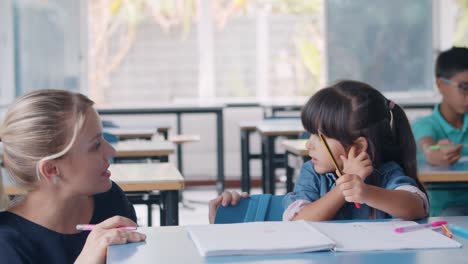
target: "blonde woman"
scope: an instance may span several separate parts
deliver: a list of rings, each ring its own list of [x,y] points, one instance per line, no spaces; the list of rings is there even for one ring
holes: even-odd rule
[[[110,180],[109,161],[116,151],[103,139],[100,119],[93,106],[93,102],[83,95],[61,90],[40,90],[26,94],[15,101],[8,110],[0,130],[0,135],[4,148],[4,165],[18,185],[27,192],[22,199],[10,204],[5,211],[0,213],[0,255],[3,263],[105,263],[106,248],[112,244],[142,241],[146,238],[144,234],[116,228],[123,226],[135,226],[136,217],[134,209],[120,188]],[[77,224],[98,224],[91,232],[75,230]]]

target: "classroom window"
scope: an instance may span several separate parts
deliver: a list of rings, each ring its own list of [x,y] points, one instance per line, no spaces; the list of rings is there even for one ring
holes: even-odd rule
[[[274,97],[307,96],[335,79],[350,78],[366,81],[383,91],[407,94],[407,90],[418,93],[434,93],[432,70],[434,58],[439,51],[454,45],[468,46],[468,0],[416,0],[412,1],[356,0],[316,0],[310,1],[288,0],[242,0],[228,1],[162,0],[158,1],[140,0],[127,1],[119,0],[70,1],[48,0],[2,0],[0,4],[0,75],[0,103],[4,106],[17,96],[31,90],[43,88],[62,88],[81,91],[88,94],[99,103],[122,103],[126,104],[168,102],[180,97]]]
[[[451,18],[453,19],[453,30],[452,28],[453,34],[452,41],[455,46],[461,46],[468,47],[468,0],[452,0],[452,14]]]
[[[215,24],[214,40],[216,88],[215,95],[219,97],[273,97],[306,96],[311,94],[324,84],[323,63],[322,53],[324,55],[323,44],[324,39],[323,28],[323,1],[319,0],[312,1],[245,1],[244,6],[228,7],[223,11],[218,11],[223,19],[218,19]]]
[[[115,1],[109,7],[109,1],[89,1],[90,46],[90,96],[99,103],[124,102],[129,104],[136,103],[168,102],[181,97],[277,97],[309,95],[323,84],[322,61],[323,34],[321,30],[322,16],[322,1],[159,1]]]
[[[432,36],[432,0],[418,0],[414,1],[398,0],[393,1],[377,0],[372,1],[364,0],[328,0],[326,9],[327,41],[328,77],[330,81],[347,78],[364,81],[387,93],[409,91],[413,92],[433,90],[433,59]]]
[[[11,20],[1,22],[14,27],[11,35],[14,46],[14,60],[13,62],[15,95],[21,95],[32,90],[50,88],[61,88],[73,90],[78,90],[80,86],[81,63],[80,15],[80,1],[73,1],[51,0],[46,1],[34,0],[6,0],[11,5],[4,8],[11,8],[11,16],[4,18]]]

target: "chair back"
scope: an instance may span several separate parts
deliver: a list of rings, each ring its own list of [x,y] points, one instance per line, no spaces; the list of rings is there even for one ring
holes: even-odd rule
[[[282,215],[284,210],[282,205],[283,195],[260,194],[262,195],[253,195],[247,198],[241,198],[237,205],[224,207],[220,206],[217,211],[217,214],[215,218],[215,224],[238,223],[245,222],[268,221],[282,221]]]

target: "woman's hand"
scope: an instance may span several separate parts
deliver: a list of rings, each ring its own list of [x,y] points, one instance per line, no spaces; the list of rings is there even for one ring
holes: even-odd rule
[[[245,198],[249,197],[249,194],[245,192],[241,193],[234,191],[224,191],[221,195],[214,199],[209,202],[209,222],[213,225],[214,221],[218,207],[221,205],[225,207],[229,205],[235,206],[241,198]]]
[[[126,226],[137,227],[136,223],[129,219],[121,216],[114,216],[96,225],[88,236],[85,244],[80,254],[74,263],[87,263],[98,264],[105,263],[105,259],[108,246],[115,244],[125,244],[127,243],[144,241],[147,235],[129,230],[119,229],[117,228]]]
[[[363,180],[373,172],[373,166],[369,156],[367,152],[362,152],[356,155],[356,149],[354,146],[349,149],[348,156],[349,157],[341,156],[340,157],[343,163],[343,172],[346,174],[355,174],[361,177]]]
[[[346,174],[340,177],[336,180],[336,185],[339,189],[347,202],[366,203],[368,188],[367,190],[368,185],[364,183],[363,179],[359,176],[355,174]]]

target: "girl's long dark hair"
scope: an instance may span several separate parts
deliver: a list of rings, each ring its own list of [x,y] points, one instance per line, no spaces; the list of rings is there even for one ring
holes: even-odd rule
[[[326,136],[337,140],[346,146],[351,145],[360,135],[368,140],[368,153],[375,168],[388,161],[396,161],[404,170],[405,174],[416,181],[419,188],[425,192],[424,187],[417,178],[416,145],[409,122],[402,108],[386,99],[379,91],[364,83],[356,81],[344,80],[319,91],[311,97],[302,109],[301,117],[304,128],[312,134],[317,134],[318,129]],[[379,176],[374,174],[373,185],[380,181]]]

